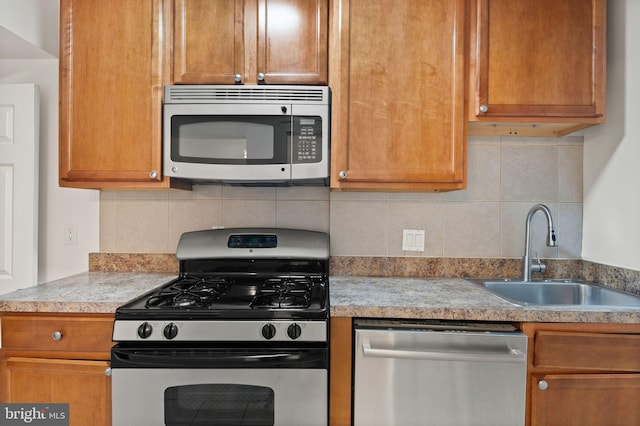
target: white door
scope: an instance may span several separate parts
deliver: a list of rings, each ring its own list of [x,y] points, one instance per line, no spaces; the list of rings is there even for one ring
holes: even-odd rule
[[[38,236],[38,142],[39,116],[38,87],[33,84],[0,84],[0,294],[37,284]]]

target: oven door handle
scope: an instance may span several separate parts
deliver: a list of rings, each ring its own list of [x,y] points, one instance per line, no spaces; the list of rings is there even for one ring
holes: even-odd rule
[[[327,348],[320,348],[293,350],[265,351],[238,351],[192,350],[186,349],[174,350],[170,349],[162,350],[152,350],[146,351],[142,350],[119,348],[115,346],[111,352],[111,360],[112,368],[248,368],[327,368]]]

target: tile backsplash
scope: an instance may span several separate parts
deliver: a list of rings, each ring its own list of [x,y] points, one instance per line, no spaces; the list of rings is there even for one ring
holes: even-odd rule
[[[333,192],[323,187],[302,187],[270,188],[211,185],[195,185],[192,191],[101,191],[100,251],[118,253],[173,253],[182,232],[214,227],[259,226],[300,228],[330,232],[332,256],[398,256],[514,258],[522,256],[524,248],[525,218],[530,207],[537,202],[547,204],[553,213],[559,245],[555,248],[544,247],[545,222],[541,214],[535,215],[533,227],[533,252],[544,258],[580,259],[582,234],[582,169],[583,145],[581,135],[559,138],[485,137],[470,137],[468,148],[468,187],[464,190],[442,193]],[[425,252],[406,252],[402,250],[402,229],[425,229]]]

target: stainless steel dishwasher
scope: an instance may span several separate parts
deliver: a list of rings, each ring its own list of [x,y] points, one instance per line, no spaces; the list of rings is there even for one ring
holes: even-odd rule
[[[526,366],[527,338],[511,324],[467,322],[392,320],[358,320],[354,321],[355,336],[354,375],[354,426],[392,426],[427,425],[448,426],[505,425],[525,425]]]

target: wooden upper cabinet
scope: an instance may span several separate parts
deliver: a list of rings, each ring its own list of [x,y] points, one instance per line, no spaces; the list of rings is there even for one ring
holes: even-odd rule
[[[174,83],[207,83],[234,84],[236,74],[240,76],[244,71],[245,38],[244,33],[244,0],[176,0],[174,4]]]
[[[562,134],[603,122],[605,113],[606,53],[605,28],[606,0],[472,0],[470,56],[470,99],[468,117],[471,122],[498,122],[497,127],[509,128],[508,122],[543,123],[539,126],[531,125],[524,126],[519,130],[536,135],[536,128],[543,133],[548,129],[553,134]],[[481,123],[470,123],[469,134],[490,126]]]
[[[175,0],[174,7],[174,83],[208,84],[259,83],[286,84],[327,84],[328,0]]]
[[[465,0],[337,0],[333,2],[330,52],[330,85],[333,91],[332,114],[332,160],[331,187],[341,189],[400,190],[447,190],[465,188],[466,122],[464,118],[465,42],[467,26]]]
[[[164,42],[166,28],[162,0],[124,0],[102,1],[60,0],[61,25],[60,30],[60,88],[59,169],[60,186],[91,188],[128,187],[159,187],[168,185],[162,178],[161,126],[162,90],[169,74],[166,65],[169,61]]]

